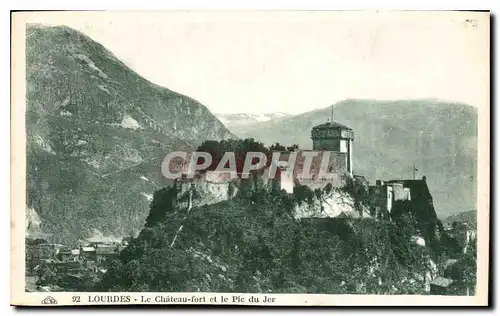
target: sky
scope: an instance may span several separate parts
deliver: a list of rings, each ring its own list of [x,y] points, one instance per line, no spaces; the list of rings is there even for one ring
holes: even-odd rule
[[[198,100],[215,113],[269,113],[276,112],[299,113],[326,107],[341,100],[350,98],[395,99],[411,99],[432,98],[466,103],[477,107],[489,105],[489,18],[487,14],[462,12],[433,13],[397,12],[370,13],[354,12],[262,12],[136,12],[48,13],[34,18],[37,22],[56,25],[63,24],[81,31],[103,45],[131,68],[150,81]]]

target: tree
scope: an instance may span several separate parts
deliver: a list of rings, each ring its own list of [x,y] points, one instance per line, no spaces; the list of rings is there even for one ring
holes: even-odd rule
[[[272,151],[279,151],[281,152],[286,151],[286,147],[277,142],[277,143],[274,144],[270,146],[269,150]]]
[[[283,293],[298,292],[321,293],[419,294],[423,287],[421,277],[426,270],[427,249],[414,244],[410,239],[415,233],[415,218],[403,216],[412,212],[403,211],[408,205],[400,205],[403,212],[393,221],[344,218],[327,219],[321,223],[295,220],[293,212],[297,201],[311,201],[322,192],[301,186],[296,187],[293,195],[278,190],[270,191],[258,186],[252,186],[246,191],[239,189],[237,198],[211,205],[206,205],[192,208],[188,216],[176,208],[174,191],[163,189],[156,193],[145,228],[120,255],[119,262],[110,262],[110,267],[102,283],[102,290],[136,291],[141,290],[161,292],[183,291],[226,292],[264,292]],[[259,148],[259,143],[250,141],[238,143],[237,147],[242,151]],[[172,237],[182,223],[183,230],[174,247],[169,247]],[[472,284],[472,269],[464,274],[464,283]]]
[[[287,149],[287,151],[296,151],[294,150],[299,149],[299,145],[297,144],[293,144],[292,146],[288,146]]]
[[[260,152],[265,154],[267,158],[267,165],[270,165],[270,153],[268,148],[263,143],[259,142],[252,138],[248,138],[243,140],[234,140],[210,141],[206,141],[197,148],[197,151],[209,152],[212,157],[212,163],[206,170],[215,170],[222,158],[226,152],[234,152],[235,156],[237,173],[242,173],[246,157],[248,152]],[[256,159],[254,159],[253,164],[257,163]],[[202,164],[202,161],[197,162]]]
[[[150,227],[155,225],[162,220],[166,213],[173,212],[176,208],[178,189],[174,186],[170,186],[172,187],[164,188],[154,193],[153,200],[151,204],[151,209],[149,214],[146,220],[146,227]]]

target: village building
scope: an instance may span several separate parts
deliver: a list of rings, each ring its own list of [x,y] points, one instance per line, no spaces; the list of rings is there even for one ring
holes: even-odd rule
[[[80,249],[73,249],[70,247],[64,247],[64,248],[60,250],[58,256],[60,261],[71,261],[75,262],[79,260],[80,253]]]
[[[101,263],[105,261],[110,258],[116,257],[119,252],[119,245],[112,245],[100,244],[95,248],[96,250],[96,257],[97,263]]]
[[[96,261],[96,248],[92,246],[81,246],[80,249],[80,258],[88,261]]]
[[[67,246],[60,244],[48,243],[42,240],[30,240],[26,245],[26,270],[27,276],[31,281],[29,287],[27,284],[27,291],[57,291],[62,289],[69,290],[80,290],[85,288],[85,284],[84,280],[93,279],[94,281],[100,279],[106,271],[106,262],[108,258],[117,257],[121,250],[127,246],[130,239],[128,238],[119,242],[99,241],[90,242],[85,242],[76,247]]]
[[[450,279],[442,277],[436,277],[430,284],[430,294],[433,295],[445,295],[450,294],[451,287],[454,283],[452,279]]]

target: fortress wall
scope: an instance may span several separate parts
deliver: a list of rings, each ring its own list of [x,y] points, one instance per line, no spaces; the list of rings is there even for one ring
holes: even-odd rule
[[[199,206],[207,203],[208,205],[218,203],[229,199],[235,196],[238,191],[238,186],[226,176],[221,176],[209,171],[210,172],[196,174],[193,179],[183,179],[178,181],[177,183],[180,189],[179,198],[180,207],[187,206],[188,202],[186,198],[182,199],[192,190],[194,191],[192,199],[193,201],[193,206]]]

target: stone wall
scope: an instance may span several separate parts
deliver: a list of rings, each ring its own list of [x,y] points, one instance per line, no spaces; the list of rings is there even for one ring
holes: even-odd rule
[[[196,174],[193,179],[177,179],[176,184],[180,190],[179,195],[179,207],[194,207],[206,204],[208,205],[218,203],[233,198],[238,191],[238,185],[236,180],[231,180],[228,176],[218,175],[210,171]]]

